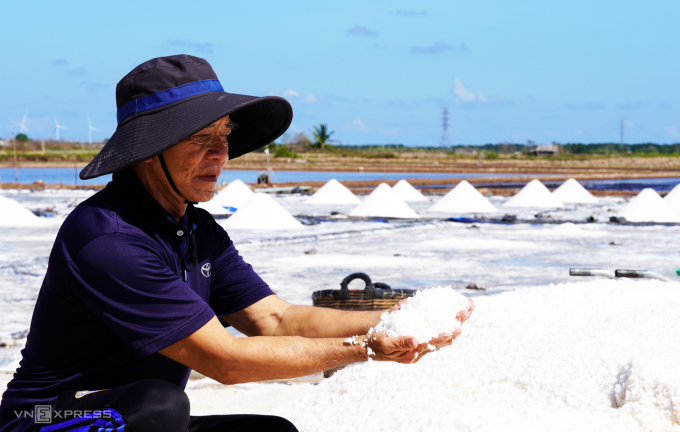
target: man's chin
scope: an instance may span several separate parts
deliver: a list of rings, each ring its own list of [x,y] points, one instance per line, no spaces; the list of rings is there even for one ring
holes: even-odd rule
[[[193,199],[189,199],[192,201],[201,203],[202,202],[207,202],[211,200],[215,195],[215,191],[206,191],[204,192],[196,193]]]

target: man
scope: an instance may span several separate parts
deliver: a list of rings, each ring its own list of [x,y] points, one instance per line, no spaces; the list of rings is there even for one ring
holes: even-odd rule
[[[348,336],[363,335],[380,320],[378,312],[345,312],[290,304],[277,297],[238,253],[226,232],[205,212],[192,205],[212,199],[223,163],[275,140],[287,129],[293,117],[289,102],[277,97],[260,98],[226,93],[206,60],[183,55],[154,59],[140,65],[120,81],[116,90],[119,124],[113,137],[80,175],[84,180],[113,172],[113,180],[106,188],[78,206],[63,223],[51,254],[48,269],[38,298],[21,364],[3,397],[0,407],[0,432],[88,430],[167,431],[296,430],[287,420],[269,416],[222,416],[190,417],[188,400],[183,390],[191,368],[224,384],[303,376],[338,366],[367,360],[369,346],[378,360],[412,363],[426,354],[426,348],[408,337],[360,336],[358,345],[343,342]],[[237,339],[224,329],[225,323],[252,337]],[[430,341],[438,347],[449,345],[457,333]],[[458,313],[465,320],[471,310]]]

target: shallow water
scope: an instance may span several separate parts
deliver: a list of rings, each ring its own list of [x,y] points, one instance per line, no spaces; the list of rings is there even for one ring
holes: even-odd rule
[[[327,181],[333,179],[344,181],[364,181],[388,179],[433,178],[431,179],[456,178],[507,177],[509,174],[463,173],[439,173],[417,172],[394,173],[382,172],[348,172],[340,171],[336,172],[318,171],[275,171],[273,180],[278,183],[287,182],[322,181]],[[107,184],[111,179],[111,175],[106,175],[95,179],[84,181],[76,177],[82,169],[70,168],[18,168],[18,182],[31,184],[39,179],[48,184],[56,184],[60,183],[67,184],[90,185]],[[255,183],[262,170],[223,170],[217,182],[229,182],[239,179],[247,183]],[[0,168],[0,181],[5,182],[14,182],[15,177],[14,168]],[[539,174],[524,174],[518,176],[535,177],[546,176]],[[519,175],[511,175],[515,178]]]

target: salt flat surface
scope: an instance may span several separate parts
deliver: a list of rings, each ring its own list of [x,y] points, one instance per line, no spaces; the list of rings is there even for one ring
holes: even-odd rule
[[[550,193],[550,191],[538,179],[532,180],[526,185],[514,196],[503,205],[509,207],[523,207],[546,208],[555,208],[564,207],[563,203]]]
[[[573,178],[570,178],[552,192],[553,196],[554,196],[563,203],[572,203],[593,204],[598,202],[598,199],[595,197]]]
[[[456,291],[475,298],[477,309],[463,327],[463,334],[452,349],[457,349],[472,331],[468,326],[481,314],[480,300],[497,298],[499,294],[527,286],[595,279],[568,277],[568,267],[633,268],[653,270],[674,279],[680,253],[680,226],[622,226],[605,224],[517,225],[453,223],[447,222],[404,224],[340,221],[282,231],[229,230],[230,235],[243,256],[283,299],[300,304],[311,304],[312,290],[338,289],[340,281],[351,272],[364,271],[374,280],[387,283],[396,288],[420,289],[438,285],[451,285]],[[46,191],[25,193],[3,190],[2,194],[13,198],[32,209],[55,208],[54,224],[36,228],[2,228],[0,237],[0,341],[11,345],[0,349],[0,369],[11,370],[20,357],[35,301],[47,267],[47,259],[61,221],[77,204],[91,195],[89,191]],[[510,345],[501,345],[497,351],[479,354],[480,368],[475,377],[493,376],[509,369],[514,372],[482,386],[483,390],[495,386],[503,391],[497,410],[493,402],[480,396],[467,402],[456,399],[456,404],[469,404],[470,410],[486,407],[484,414],[475,419],[463,416],[470,430],[507,430],[501,423],[503,416],[513,420],[524,411],[535,414],[535,419],[521,418],[529,427],[540,426],[547,430],[580,430],[580,422],[590,414],[594,430],[601,422],[600,405],[594,408],[584,403],[581,408],[560,403],[550,408],[533,400],[533,392],[550,387],[557,389],[555,398],[581,400],[580,388],[562,382],[563,376],[534,375],[527,369],[527,378],[518,378],[521,365],[514,359],[504,363],[503,354]],[[215,386],[188,390],[196,414],[234,413],[238,410],[271,414],[278,403],[320,387],[300,384],[276,385],[258,383],[247,386]],[[583,219],[596,212],[601,222],[620,212],[627,200],[617,197],[603,197],[597,205],[567,205],[561,210],[541,211],[542,217],[557,220]],[[304,205],[304,195],[281,195],[272,198],[293,214],[306,213],[312,206]],[[583,327],[580,317],[569,322],[579,337],[587,338],[602,327]],[[517,316],[501,315],[508,319],[505,334],[519,326],[536,326],[536,319],[529,325]],[[621,423],[621,430],[646,430],[631,428],[626,421],[613,417],[601,430],[610,430]],[[528,297],[536,296],[536,303],[528,302],[527,313],[544,300],[541,292],[528,290]],[[578,302],[587,306],[592,300],[587,294],[579,292],[567,304]],[[518,209],[519,218],[535,219],[536,210]],[[669,328],[668,341],[676,346],[674,329],[662,323],[654,330]],[[485,286],[486,291],[471,291],[464,288],[470,281]],[[316,212],[342,210],[343,206],[318,206]],[[406,389],[397,391],[406,402],[416,399]],[[655,291],[647,290],[649,300],[666,300]],[[540,351],[529,357],[530,363],[550,354]],[[507,198],[491,197],[491,203],[501,207]],[[530,395],[510,386],[512,382],[525,387]],[[430,203],[413,203],[413,208],[420,211]],[[511,395],[517,396],[512,409],[506,406]],[[614,300],[609,307],[626,312]],[[432,420],[424,414],[420,418],[425,426]],[[588,363],[590,357],[586,356],[573,364]],[[560,372],[567,378],[576,367]],[[572,337],[558,332],[556,340]],[[585,308],[596,318],[601,312]],[[507,337],[511,339],[521,336],[521,331]],[[603,296],[616,298],[615,293],[607,292]],[[435,359],[430,356],[416,366]],[[665,344],[653,338],[664,351]],[[451,369],[460,363],[453,363],[445,368]],[[652,354],[658,351],[645,345]],[[363,426],[357,430],[374,430]]]
[[[626,221],[633,222],[680,222],[680,214],[676,210],[672,208],[668,201],[661,198],[656,191],[650,188],[644,189],[636,196],[619,212],[618,216],[624,217]]]
[[[322,423],[324,431],[650,431],[670,431],[679,429],[680,417],[676,407],[680,400],[680,376],[676,365],[680,350],[680,322],[676,318],[680,305],[680,283],[617,281],[600,281],[528,288],[476,300],[476,309],[453,345],[431,354],[415,365],[375,362],[353,365],[337,373],[297,399],[273,411],[289,419],[302,431],[315,431]]]

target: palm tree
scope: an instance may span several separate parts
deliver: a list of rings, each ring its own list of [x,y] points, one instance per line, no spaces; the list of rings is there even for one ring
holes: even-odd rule
[[[330,138],[334,133],[334,131],[328,132],[327,124],[320,124],[314,128],[313,134],[314,140],[314,144],[316,148],[323,150],[326,144],[333,142]]]

